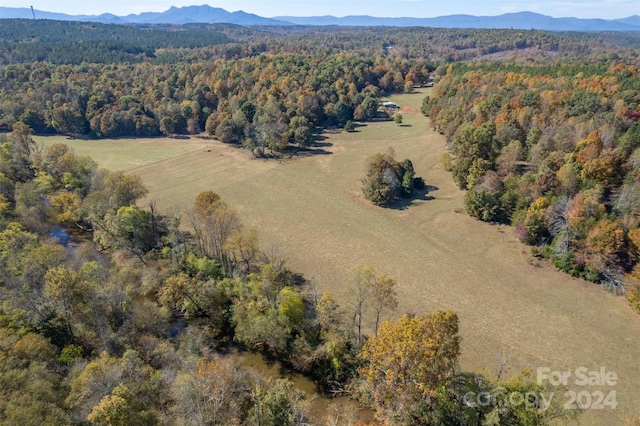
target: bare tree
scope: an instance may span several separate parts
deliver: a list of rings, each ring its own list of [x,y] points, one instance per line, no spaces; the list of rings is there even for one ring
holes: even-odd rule
[[[560,258],[569,252],[571,236],[570,231],[570,218],[568,214],[572,199],[564,196],[551,208],[548,219],[550,227],[551,236],[558,236],[558,242],[555,247],[555,255]]]
[[[354,325],[356,329],[356,340],[359,345],[362,339],[362,331],[364,316],[369,307],[373,284],[376,280],[374,271],[370,266],[360,265],[354,269],[351,279],[349,280],[346,292],[346,301],[347,309],[352,313],[353,317]]]
[[[615,209],[619,212],[625,214],[631,213],[636,214],[640,213],[640,186],[638,180],[634,180],[624,184],[621,188],[615,204]]]
[[[383,273],[374,280],[371,291],[373,298],[373,307],[375,315],[374,324],[374,331],[377,335],[381,317],[386,312],[391,312],[398,307],[397,294],[395,289],[396,283],[394,279]]]
[[[250,229],[238,228],[230,235],[225,244],[224,249],[229,255],[231,266],[235,273],[238,272],[245,275],[255,270],[255,264],[259,254],[259,249],[256,229]]]

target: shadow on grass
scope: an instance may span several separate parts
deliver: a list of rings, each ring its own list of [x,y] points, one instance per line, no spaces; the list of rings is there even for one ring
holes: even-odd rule
[[[314,142],[307,148],[316,148],[329,147],[333,146],[333,143],[329,142]]]
[[[333,146],[333,143],[327,141],[328,137],[321,135],[315,135],[312,142],[310,146],[304,147],[290,145],[282,151],[282,155],[289,158],[296,157],[306,157],[318,155],[328,155],[333,154],[325,149]]]
[[[307,157],[319,155],[331,155],[332,152],[315,146],[307,148],[293,147],[289,148],[283,151],[283,156],[284,155],[290,158],[293,157]],[[328,147],[333,145],[331,144],[322,145]]]
[[[420,90],[418,89],[426,88],[426,86],[418,86],[420,87],[415,87],[413,91],[409,92],[404,92],[403,95],[421,95],[424,93]]]
[[[425,185],[425,187],[419,189],[415,188],[412,190],[411,197],[399,200],[394,203],[390,204],[387,208],[398,210],[404,210],[412,205],[417,204],[422,201],[430,201],[435,199],[435,197],[429,194],[438,190],[439,188],[435,186],[429,185]]]
[[[314,134],[312,140],[313,138],[313,140],[312,144],[316,144],[321,143],[326,140],[328,139],[328,137],[321,134]]]

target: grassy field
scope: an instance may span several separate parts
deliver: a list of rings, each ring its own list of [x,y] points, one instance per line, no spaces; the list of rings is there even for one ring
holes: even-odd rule
[[[205,147],[204,140],[194,138],[185,140],[166,138],[134,139],[112,139],[92,140],[74,139],[63,136],[39,137],[35,136],[36,143],[48,146],[57,143],[67,144],[77,155],[87,155],[99,162],[100,166],[113,170],[127,170],[145,165],[178,158],[186,154],[203,151]]]
[[[462,341],[462,367],[492,375],[504,354],[511,358],[514,371],[524,368],[574,371],[578,367],[616,372],[619,379],[615,387],[583,387],[575,390],[617,392],[617,410],[589,410],[580,417],[581,424],[620,424],[634,412],[640,401],[640,316],[632,311],[623,298],[615,297],[593,284],[570,278],[548,266],[532,264],[528,249],[517,241],[509,227],[487,225],[460,212],[464,193],[456,188],[449,174],[437,162],[444,149],[444,139],[429,128],[427,119],[417,113],[424,93],[391,97],[404,109],[404,123],[401,127],[392,122],[374,122],[351,133],[325,134],[324,149],[331,153],[283,161],[253,159],[248,153],[208,140],[68,141],[79,154],[91,154],[101,165],[140,174],[161,211],[179,211],[191,205],[195,195],[203,189],[213,189],[238,210],[245,224],[257,228],[263,246],[279,245],[291,268],[317,280],[321,288],[340,295],[354,265],[367,264],[394,277],[398,283],[400,307],[397,313],[451,309],[459,312]],[[417,172],[432,189],[426,196],[398,208],[386,209],[373,206],[361,197],[359,182],[364,172],[364,159],[372,152],[383,151],[393,146],[397,159],[411,158]],[[569,399],[560,390],[554,397],[564,403]],[[53,139],[37,139],[48,145]]]

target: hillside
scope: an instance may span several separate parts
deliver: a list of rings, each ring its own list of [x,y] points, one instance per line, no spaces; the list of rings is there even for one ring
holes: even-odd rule
[[[615,20],[564,18],[556,18],[532,12],[521,12],[519,13],[511,13],[495,16],[475,16],[462,14],[429,18],[389,18],[365,16],[352,16],[340,17],[328,16],[306,17],[278,16],[276,19],[300,25],[327,25],[350,26],[421,26],[441,28],[448,28],[521,29],[532,29],[552,31],[640,31],[638,16]]]

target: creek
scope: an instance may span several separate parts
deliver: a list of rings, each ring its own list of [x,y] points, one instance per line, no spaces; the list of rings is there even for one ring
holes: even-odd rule
[[[267,379],[275,380],[279,378],[284,378],[288,379],[292,382],[295,389],[305,393],[305,398],[309,403],[309,407],[308,415],[312,423],[318,425],[326,424],[328,416],[334,411],[330,407],[335,406],[338,411],[342,416],[340,424],[345,424],[347,413],[352,413],[356,420],[360,420],[368,424],[374,421],[374,412],[357,401],[345,396],[335,397],[331,397],[319,390],[317,386],[311,379],[284,366],[280,362],[268,360],[262,355],[258,353],[244,352],[237,352],[244,365],[258,372]]]
[[[57,239],[62,246],[72,250],[79,245],[86,242],[92,242],[92,233],[84,232],[79,229],[71,227],[67,227],[59,224],[53,224],[49,231],[49,236]]]

